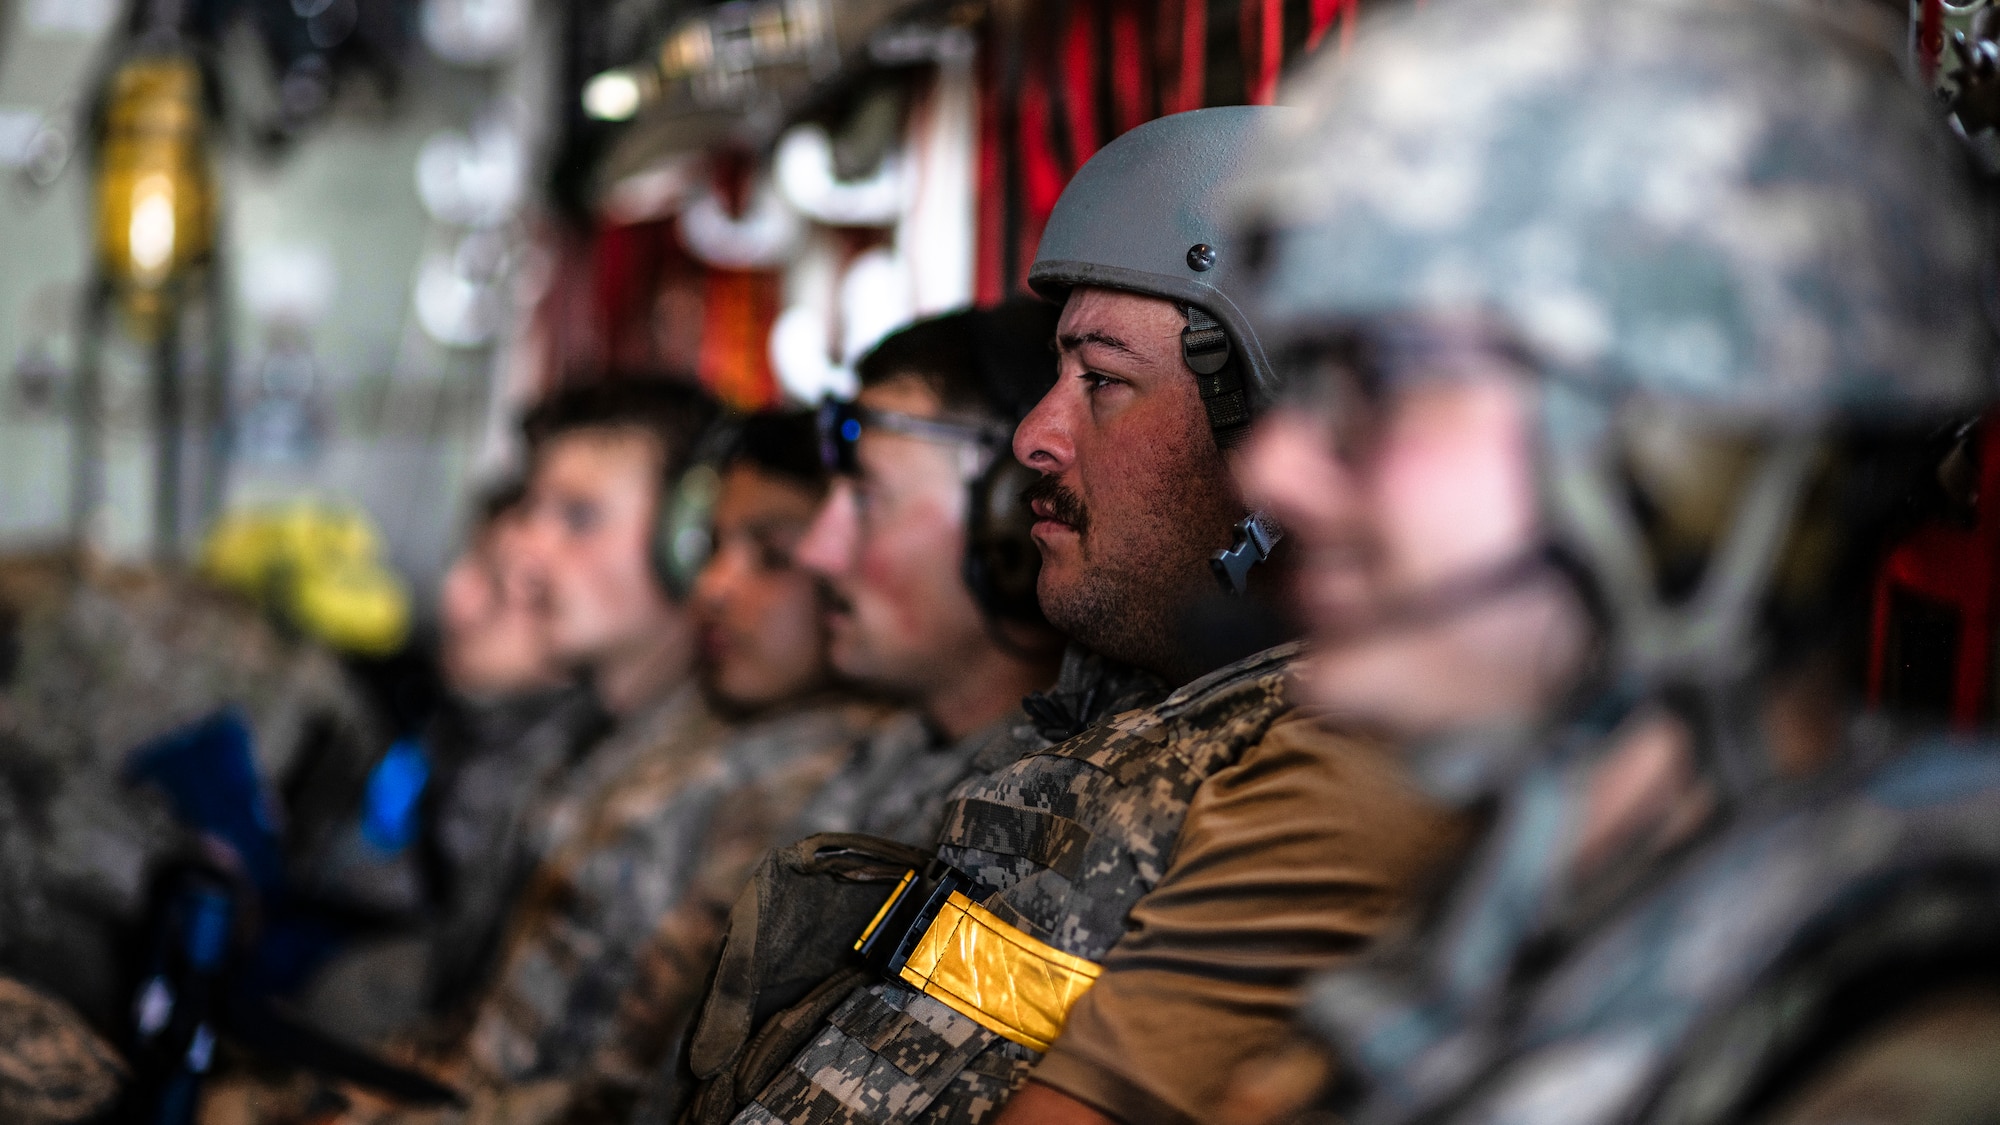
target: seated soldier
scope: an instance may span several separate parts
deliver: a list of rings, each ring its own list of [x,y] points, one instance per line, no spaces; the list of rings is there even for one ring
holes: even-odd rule
[[[867,814],[868,802],[828,799],[829,781],[879,757],[912,722],[881,707],[865,707],[830,691],[822,588],[812,575],[795,565],[795,550],[828,490],[813,417],[805,413],[766,413],[747,418],[729,434],[711,465],[695,469],[679,493],[707,515],[698,498],[713,489],[712,552],[692,579],[692,602],[699,627],[702,680],[717,707],[746,718],[774,711],[836,715],[863,731],[862,718],[874,724],[851,740],[822,736],[798,723],[751,723],[731,743],[731,765],[749,779],[722,797],[709,818],[693,872],[680,902],[656,921],[635,981],[621,997],[616,1025],[595,1053],[572,1113],[594,1120],[621,1121],[653,1070],[669,1055],[707,977],[731,904],[765,853],[817,831],[853,829]],[[677,537],[698,525],[690,512],[679,511],[665,530]]]
[[[1918,520],[1990,521],[1995,497],[1963,472],[1994,401],[1991,205],[1929,95],[1869,40],[1866,6],[1447,2],[1378,25],[1355,51],[1299,87],[1309,108],[1265,153],[1249,213],[1265,265],[1250,302],[1302,384],[1247,458],[1248,482],[1306,547],[1300,586],[1315,627],[1314,696],[1402,732],[1428,789],[1489,811],[1480,847],[1403,940],[1315,984],[1305,1014],[1339,1056],[1338,1119],[1369,1123],[1931,1123],[1992,1121],[2000,1093],[2000,773],[1990,744],[1942,736],[1930,718],[1869,711],[1863,680],[1884,559]]]
[[[527,812],[537,796],[558,785],[603,721],[592,699],[551,654],[534,601],[536,592],[522,554],[526,488],[518,484],[497,489],[486,501],[466,548],[447,571],[439,596],[440,663],[449,697],[427,740],[433,760],[427,802],[431,895],[437,915],[430,938],[426,1007],[442,1014],[459,1009],[485,981],[501,935],[499,930],[540,856],[527,840]]]
[[[533,1122],[629,1102],[638,1077],[670,1043],[710,958],[723,915],[755,862],[774,845],[790,842],[799,811],[892,713],[886,706],[830,691],[816,586],[790,566],[790,550],[823,490],[809,416],[755,416],[738,426],[716,462],[693,471],[720,475],[714,513],[716,552],[691,576],[666,543],[640,542],[660,562],[660,582],[687,610],[690,636],[702,636],[709,660],[700,665],[701,710],[712,733],[659,747],[603,781],[595,802],[574,805],[575,824],[540,866],[514,919],[496,976],[475,1007],[469,1033],[433,1064],[471,1096],[474,1112]],[[673,529],[689,522],[677,507],[646,526]],[[668,499],[697,504],[701,487],[669,489]]]
[[[908,702],[918,714],[841,774],[807,813],[815,831],[856,831],[928,847],[941,824],[945,797],[959,782],[1012,760],[1023,697],[1052,683],[1062,642],[1044,622],[1033,593],[1039,559],[1027,537],[1020,493],[1030,479],[1003,448],[1006,436],[1054,377],[1046,344],[1054,313],[1039,302],[1017,301],[998,309],[950,314],[917,323],[887,338],[859,362],[860,397],[854,407],[823,408],[820,418],[835,483],[800,548],[800,564],[820,576],[829,592],[830,657],[838,671],[864,687]]]
[[[522,422],[530,453],[527,494],[514,548],[530,584],[543,644],[565,673],[581,677],[611,724],[549,792],[537,794],[519,821],[523,847],[542,860],[510,918],[501,925],[502,945],[492,979],[460,1016],[405,1039],[397,1053],[420,1056],[442,1077],[491,1086],[574,1067],[590,1047],[537,1033],[541,1022],[560,1023],[574,993],[590,989],[578,976],[603,946],[602,931],[621,926],[627,947],[602,958],[603,970],[614,981],[630,974],[633,952],[652,919],[590,915],[591,902],[566,893],[579,878],[610,872],[578,868],[582,858],[601,850],[614,869],[624,856],[604,841],[615,840],[644,852],[649,844],[683,850],[715,798],[726,724],[709,706],[693,675],[695,627],[689,607],[656,571],[652,547],[657,512],[666,490],[685,468],[716,407],[702,391],[670,383],[623,381],[565,387],[532,410]],[[239,1112],[266,1116],[288,1112],[277,1091],[253,1085],[245,1092],[225,1091],[212,1098],[215,1120]],[[679,893],[684,865],[670,864],[647,884],[655,914]],[[366,1114],[384,1109],[358,1094]],[[256,1104],[246,1111],[227,1107],[247,1100]]]
[[[1411,880],[1452,836],[1451,821],[1407,786],[1380,745],[1322,728],[1287,698],[1295,646],[1279,646],[1218,670],[1181,625],[1226,582],[1237,591],[1274,537],[1235,494],[1225,453],[1268,394],[1269,367],[1229,297],[1242,271],[1222,231],[1220,206],[1261,110],[1240,108],[1189,113],[1143,126],[1100,151],[1069,186],[1049,223],[1030,282],[1064,304],[1056,335],[1059,378],[1013,434],[1013,452],[1041,477],[1030,489],[1039,554],[1038,602],[1050,621],[1094,655],[1067,661],[1057,690],[1031,703],[1041,737],[1009,746],[1012,757],[953,791],[931,863],[914,873],[864,934],[876,979],[799,1002],[824,1018],[773,1017],[766,1029],[805,1026],[800,1041],[735,1039],[744,1022],[702,1019],[689,1056],[700,1086],[690,1120],[770,1122],[1192,1122],[1212,1119],[1235,1065],[1283,1040],[1303,975],[1352,955],[1389,920]],[[884,387],[858,425],[941,445],[915,389]],[[718,981],[715,1004],[744,989],[739,981]]]
[[[438,1018],[448,1027],[490,975],[504,923],[540,856],[526,831],[533,804],[559,783],[602,729],[603,718],[587,690],[555,659],[548,645],[523,551],[525,487],[510,482],[492,491],[482,502],[464,548],[448,568],[440,585],[438,662],[446,691],[440,708],[423,733],[419,800],[410,799],[415,839],[383,841],[381,827],[361,831],[374,809],[365,808],[351,835],[369,853],[382,857],[368,872],[378,879],[402,878],[422,894],[422,914],[412,929],[346,949],[315,977],[300,1006],[313,1024],[349,1040],[378,1041]]]
[[[697,390],[666,383],[627,381],[567,387],[533,409],[523,421],[531,461],[521,551],[537,596],[546,642],[557,661],[584,678],[613,725],[559,790],[540,805],[532,824],[537,849],[549,854],[573,841],[587,814],[622,776],[653,761],[692,764],[691,748],[709,744],[720,727],[695,682],[694,621],[683,597],[668,588],[656,567],[652,546],[660,504],[693,457],[696,443],[714,415],[714,403]]]
[[[837,475],[798,549],[800,564],[818,575],[828,591],[832,665],[857,684],[909,703],[916,711],[871,739],[798,818],[799,832],[859,832],[926,847],[936,839],[947,794],[962,782],[1014,759],[1027,718],[1019,701],[1054,678],[1061,641],[1042,620],[1033,595],[1037,558],[1018,495],[1032,477],[1004,452],[1012,427],[1053,379],[1053,363],[1045,343],[1055,320],[1046,304],[1022,300],[994,310],[949,314],[915,324],[886,338],[859,364],[860,401],[823,407],[816,451]],[[650,1096],[645,1120],[656,1120],[689,1091],[679,1075],[665,1069]]]

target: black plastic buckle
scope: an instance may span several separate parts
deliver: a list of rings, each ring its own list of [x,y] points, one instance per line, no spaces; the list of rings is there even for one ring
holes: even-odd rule
[[[914,948],[953,892],[965,893],[972,884],[970,878],[953,868],[939,864],[941,871],[935,878],[912,871],[896,889],[871,928],[856,945],[865,964],[889,979],[896,979]]]
[[[1278,542],[1283,538],[1282,528],[1264,512],[1258,511],[1238,522],[1233,529],[1233,546],[1212,556],[1210,562],[1213,574],[1224,591],[1233,595],[1242,595],[1247,589],[1249,571],[1257,564],[1267,560]]]

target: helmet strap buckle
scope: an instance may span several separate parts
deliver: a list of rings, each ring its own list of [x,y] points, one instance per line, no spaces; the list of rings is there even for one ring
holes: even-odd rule
[[[1246,593],[1249,573],[1256,564],[1267,560],[1284,533],[1281,526],[1265,512],[1258,510],[1239,521],[1233,526],[1234,539],[1231,548],[1216,552],[1210,561],[1211,569],[1225,593],[1239,596]]]

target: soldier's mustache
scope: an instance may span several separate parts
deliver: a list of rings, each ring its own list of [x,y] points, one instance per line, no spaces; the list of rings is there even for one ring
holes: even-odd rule
[[[1075,492],[1053,475],[1042,475],[1022,491],[1021,503],[1031,506],[1040,503],[1048,516],[1071,527],[1081,536],[1087,531],[1089,517],[1082,502]]]

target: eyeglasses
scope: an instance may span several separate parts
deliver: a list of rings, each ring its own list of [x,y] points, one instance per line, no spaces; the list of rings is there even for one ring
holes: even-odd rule
[[[817,419],[821,463],[828,472],[838,475],[854,475],[858,473],[857,445],[864,431],[873,428],[933,442],[972,446],[988,451],[1003,447],[1012,439],[1011,428],[993,423],[981,423],[922,417],[899,412],[870,409],[852,401],[828,399],[818,408]]]

